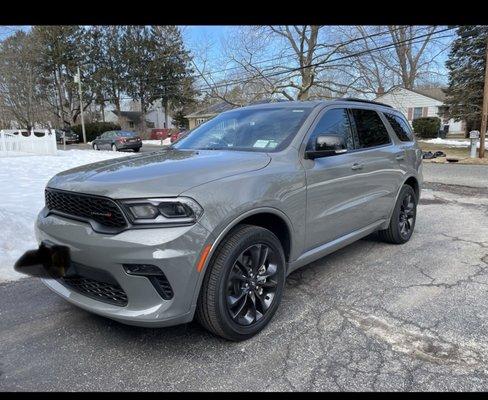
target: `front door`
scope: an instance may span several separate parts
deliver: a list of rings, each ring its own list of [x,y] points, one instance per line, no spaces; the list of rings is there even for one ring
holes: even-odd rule
[[[363,203],[364,191],[364,178],[361,174],[360,165],[361,156],[355,152],[355,140],[353,136],[353,128],[348,112],[346,108],[335,107],[326,109],[317,119],[307,140],[307,149],[313,149],[316,137],[321,134],[342,136],[346,140],[348,151],[347,153],[303,161],[306,175],[307,189],[307,216],[306,251],[314,248],[352,232],[365,226],[368,216],[364,215]]]

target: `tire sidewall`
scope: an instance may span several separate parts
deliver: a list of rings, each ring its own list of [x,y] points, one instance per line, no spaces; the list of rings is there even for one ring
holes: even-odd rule
[[[402,188],[397,201],[394,212],[392,216],[392,227],[394,227],[393,233],[398,241],[402,243],[405,243],[410,240],[415,228],[417,212],[417,204],[418,200],[414,190],[408,185],[404,185]],[[400,232],[398,224],[400,212],[401,205],[403,200],[408,194],[412,194],[414,201],[414,214],[413,223],[410,230],[408,237],[403,237]]]
[[[240,340],[248,338],[255,335],[269,323],[280,304],[283,292],[285,280],[285,259],[283,250],[280,242],[273,233],[263,228],[256,227],[255,233],[247,234],[239,243],[225,258],[217,289],[217,307],[219,314],[220,324],[222,328],[227,334]],[[251,246],[259,243],[264,244],[270,247],[278,255],[279,261],[276,293],[271,306],[261,320],[249,326],[242,326],[233,321],[227,309],[226,299],[227,281],[231,270],[237,257],[245,250]]]

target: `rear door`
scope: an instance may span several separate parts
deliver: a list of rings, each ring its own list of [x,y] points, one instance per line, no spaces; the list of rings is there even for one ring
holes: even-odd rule
[[[364,226],[371,224],[388,217],[390,211],[396,195],[398,184],[403,174],[396,158],[398,149],[388,131],[380,115],[375,109],[370,108],[352,107],[350,112],[356,144],[354,152],[357,158],[361,189],[361,219]]]

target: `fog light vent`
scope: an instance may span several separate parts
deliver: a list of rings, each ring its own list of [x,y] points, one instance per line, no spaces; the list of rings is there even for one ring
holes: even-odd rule
[[[124,264],[123,266],[127,274],[131,275],[144,276],[148,278],[154,287],[161,297],[165,300],[169,300],[173,298],[174,294],[173,290],[168,280],[162,270],[156,266],[152,265],[140,264]]]

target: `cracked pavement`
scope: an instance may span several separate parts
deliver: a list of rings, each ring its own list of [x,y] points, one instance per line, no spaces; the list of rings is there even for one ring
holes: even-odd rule
[[[36,280],[31,278],[0,285],[0,390],[311,390],[421,390],[448,390],[487,391],[488,382],[488,167],[484,167],[475,186],[460,185],[458,166],[453,166],[456,185],[449,184],[445,173],[439,183],[430,169],[418,210],[417,224],[411,241],[402,246],[384,244],[372,235],[313,263],[289,276],[281,306],[270,325],[255,338],[241,343],[231,343],[212,336],[195,323],[164,329],[149,329],[126,326],[81,310],[60,299]],[[478,184],[485,175],[486,185]]]

